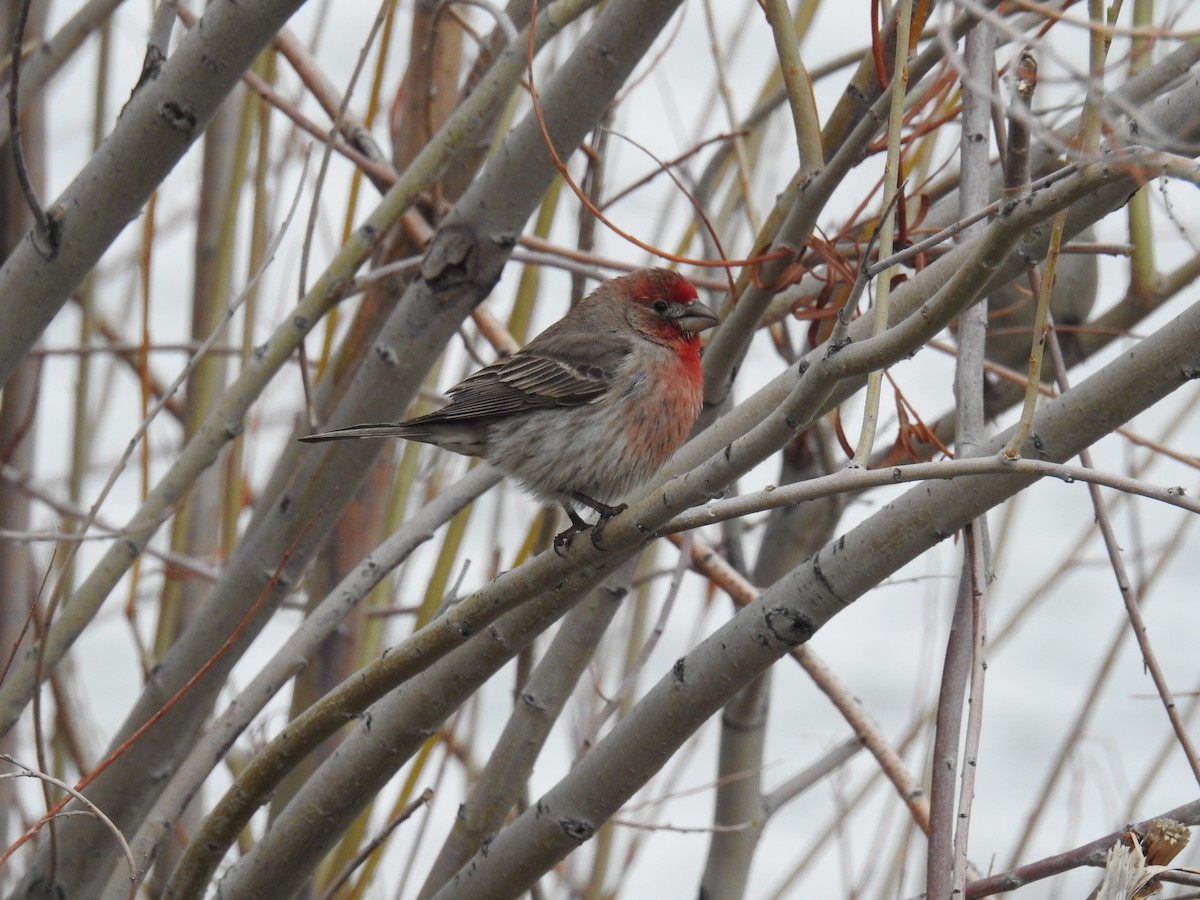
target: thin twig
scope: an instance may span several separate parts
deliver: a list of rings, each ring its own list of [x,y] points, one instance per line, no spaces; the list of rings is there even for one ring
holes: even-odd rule
[[[588,724],[587,732],[580,741],[575,760],[576,763],[597,742],[599,733],[605,722],[617,712],[623,702],[630,698],[638,680],[665,630],[667,621],[673,608],[690,561],[693,535],[683,535],[679,543],[680,553],[667,594],[663,601],[658,617],[650,633],[627,670],[620,684]]]
[[[529,38],[529,52],[527,56],[527,70],[528,84],[533,113],[542,135],[544,147],[557,171],[576,196],[591,212],[594,216],[615,234],[637,247],[660,258],[677,263],[702,267],[730,269],[744,267],[774,259],[781,259],[791,254],[783,249],[745,259],[730,260],[726,259],[712,260],[691,258],[667,252],[621,229],[592,203],[570,173],[551,138],[535,85],[533,71],[534,41],[532,31]],[[536,0],[532,14],[536,17]]]
[[[356,62],[329,133],[329,140],[325,143],[313,190],[313,198],[302,244],[298,283],[298,298],[303,298],[307,292],[307,275],[313,237],[315,231],[320,199],[339,130],[347,111],[354,89],[365,66],[369,52],[385,21],[389,0],[382,0],[381,4],[367,36],[360,49]]]
[[[1133,824],[1068,851],[969,883],[964,892],[965,900],[974,900],[1003,892],[1012,891],[1029,884],[1083,866],[1102,866],[1109,848],[1129,830],[1145,831],[1157,818],[1168,818],[1189,826],[1200,824],[1200,800],[1196,800],[1158,815]]]
[[[407,805],[388,822],[382,828],[344,867],[321,894],[319,900],[332,900],[337,896],[338,892],[349,880],[353,874],[382,844],[386,842],[397,827],[409,819],[416,811],[430,802],[433,796],[433,790],[427,787],[416,799]]]
[[[774,487],[728,499],[715,501],[677,516],[661,530],[661,534],[671,534],[771,509],[832,495],[888,485],[935,479],[944,480],[968,476],[983,475],[1056,478],[1068,484],[1078,482],[1093,483],[1162,502],[1200,515],[1200,502],[1189,497],[1182,486],[1156,487],[1134,478],[1079,466],[1021,458],[1010,460],[1002,454],[990,456],[921,463],[877,469],[846,469],[797,484]]]
[[[905,102],[909,77],[909,40],[913,11],[912,0],[901,0],[896,10],[896,54],[888,123],[888,141],[884,177],[884,206],[891,206],[902,193],[900,187],[902,162],[901,145]],[[869,373],[861,431],[851,465],[858,467],[865,465],[870,456],[877,428],[882,385],[882,371],[874,370]],[[887,328],[891,289],[891,269],[886,269],[879,275],[873,313],[874,335],[882,334]],[[879,254],[887,257],[892,253],[896,228],[895,212],[882,217]]]
[[[1027,48],[1020,55],[1015,75],[1014,95],[1014,106],[1022,112],[1009,115],[1006,151],[1003,169],[1004,173],[1005,191],[1007,195],[1021,194],[1029,189],[1030,175],[1030,133],[1029,122],[1032,115],[1032,103],[1037,84],[1037,61]]]
[[[878,260],[867,267],[868,277],[873,277],[886,268],[906,263],[968,229],[972,225],[995,214],[1007,201],[999,199],[968,216],[964,217],[934,234],[908,246],[904,249],[886,258]],[[1029,192],[1037,192],[1078,171],[1079,167],[1078,163],[1070,163],[1039,179],[1030,185]]]
[[[991,552],[987,517],[980,517],[962,529],[963,558],[952,627],[947,639],[946,661],[937,706],[931,803],[932,829],[927,852],[927,890],[933,897],[959,893],[966,880],[970,829],[982,723],[986,592]],[[962,131],[959,151],[962,173],[959,210],[963,217],[987,205],[990,195],[988,135],[993,104],[991,91],[978,88],[995,80],[995,33],[986,22],[980,22],[967,34],[964,56]],[[984,365],[988,318],[988,297],[984,297],[960,315],[954,383],[957,456],[973,457],[986,439]],[[966,238],[986,231],[986,224],[979,220],[963,233]],[[965,726],[963,720],[963,695],[969,692]],[[954,789],[955,776],[959,782],[957,804]],[[960,761],[959,738],[964,734]]]
[[[1049,308],[1056,278],[1060,249],[1068,211],[1064,209],[1055,215],[1052,226],[1048,254],[1040,274],[1032,271],[1031,276],[1039,286],[1032,333],[1032,341],[1028,364],[1027,386],[1020,420],[1003,452],[1011,458],[1016,458],[1031,432],[1038,401],[1044,350],[1049,328]]]
[[[41,205],[27,169],[22,146],[19,107],[19,87],[24,35],[32,0],[22,0],[19,6],[17,20],[13,33],[11,59],[8,115],[10,131],[9,140],[15,173],[27,205],[36,222],[36,233],[46,241],[46,247],[38,250],[48,259],[52,259],[57,255],[59,236],[57,223],[51,219]]]
[[[20,772],[0,775],[0,778],[9,778],[18,776],[35,778],[58,787],[77,800],[111,832],[121,848],[125,858],[131,884],[129,897],[133,899],[136,895],[136,884],[139,877],[138,867],[126,839],[114,822],[98,807],[78,790],[67,783],[46,773],[34,770],[22,764],[8,754],[0,754],[1,759],[18,768]]]
[[[1088,489],[1095,513],[1097,526],[1101,534],[1134,637],[1138,644],[1146,670],[1150,676],[1162,702],[1172,728],[1196,780],[1200,785],[1200,758],[1183,722],[1161,666],[1150,642],[1148,630],[1129,577],[1122,552],[1103,498],[1096,484],[1089,484]],[[1048,341],[1062,391],[1069,389],[1065,364],[1056,336],[1050,331]],[[1094,466],[1090,450],[1084,449],[1079,456],[1083,466],[1090,469]]]
[[[86,509],[56,496],[32,483],[29,475],[6,464],[0,464],[0,480],[18,488],[67,519],[82,521],[89,515]],[[149,556],[160,559],[169,566],[208,581],[215,581],[218,575],[217,570],[190,557],[148,546],[143,552]],[[69,532],[35,532],[28,535],[28,540],[52,540],[75,541],[91,539],[75,531]],[[124,537],[129,531],[110,524],[97,515],[92,518],[92,527],[98,528],[103,532],[97,539],[110,539]]]
[[[888,741],[881,728],[873,721],[852,691],[807,643],[791,649],[790,653],[839,711],[866,748],[875,758],[884,774],[895,787],[897,795],[909,810],[913,820],[923,833],[929,834],[929,806],[919,783],[908,770],[899,754]],[[737,606],[744,607],[759,597],[759,590],[739,574],[712,548],[703,541],[696,539],[691,554],[693,567],[727,593]],[[678,543],[680,539],[672,535],[671,540]]]

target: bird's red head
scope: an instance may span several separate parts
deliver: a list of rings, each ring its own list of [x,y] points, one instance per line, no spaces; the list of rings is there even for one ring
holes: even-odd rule
[[[613,280],[608,283],[643,309],[638,326],[664,343],[680,343],[697,348],[699,344],[698,333],[719,324],[719,317],[699,300],[695,287],[677,272],[660,268],[640,270]]]
[[[672,349],[683,366],[688,380],[698,386],[702,384],[699,332],[719,324],[719,317],[699,300],[695,287],[678,273],[660,268],[639,270],[606,283],[604,289],[610,296],[624,300],[628,305],[627,317],[634,330],[657,343]]]
[[[696,289],[686,278],[674,271],[661,268],[655,268],[636,271],[615,280],[627,282],[630,298],[646,305],[651,305],[658,300],[687,305],[697,300],[698,296]]]

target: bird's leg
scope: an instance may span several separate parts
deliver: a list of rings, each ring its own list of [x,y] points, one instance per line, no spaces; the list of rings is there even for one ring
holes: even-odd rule
[[[602,550],[606,549],[603,540],[603,532],[609,520],[629,508],[625,503],[617,506],[611,506],[595,500],[577,491],[572,491],[570,496],[578,502],[591,508],[599,514],[598,522],[591,528],[591,536],[594,546]]]
[[[572,491],[570,495],[574,500],[590,508],[599,514],[605,520],[610,519],[624,511],[628,508],[627,504],[621,504],[617,506],[610,506],[595,500],[580,492],[576,491]]]
[[[561,557],[570,547],[576,534],[587,530],[591,527],[567,502],[562,504],[572,524],[565,530],[554,537],[553,546],[555,553]]]
[[[557,555],[562,556],[570,546],[576,534],[590,529],[593,543],[598,549],[606,549],[602,539],[604,529],[610,519],[618,515],[629,507],[625,504],[611,506],[597,501],[578,491],[572,491],[569,496],[577,502],[590,508],[600,515],[596,525],[590,525],[567,503],[562,504],[571,522],[571,526],[554,537],[553,546]]]

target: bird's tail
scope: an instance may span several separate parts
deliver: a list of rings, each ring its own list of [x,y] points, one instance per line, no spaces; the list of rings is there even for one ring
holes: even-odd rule
[[[303,442],[313,443],[338,440],[397,437],[412,440],[429,440],[429,430],[420,427],[414,428],[407,424],[378,423],[374,424],[362,424],[313,434],[298,438]]]

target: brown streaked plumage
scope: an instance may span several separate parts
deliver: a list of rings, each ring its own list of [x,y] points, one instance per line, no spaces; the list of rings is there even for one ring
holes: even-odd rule
[[[608,505],[650,478],[687,437],[702,405],[703,382],[699,353],[699,332],[718,324],[718,317],[698,300],[694,287],[676,272],[646,268],[604,283],[518,352],[480,370],[447,391],[448,403],[437,411],[400,423],[358,425],[304,437],[307,442],[363,438],[394,437],[426,442],[466,455],[483,457],[539,498],[562,503],[573,525],[555,539],[559,550],[587,526],[573,508],[581,504],[601,513],[592,538],[597,540],[605,522],[623,508]]]

